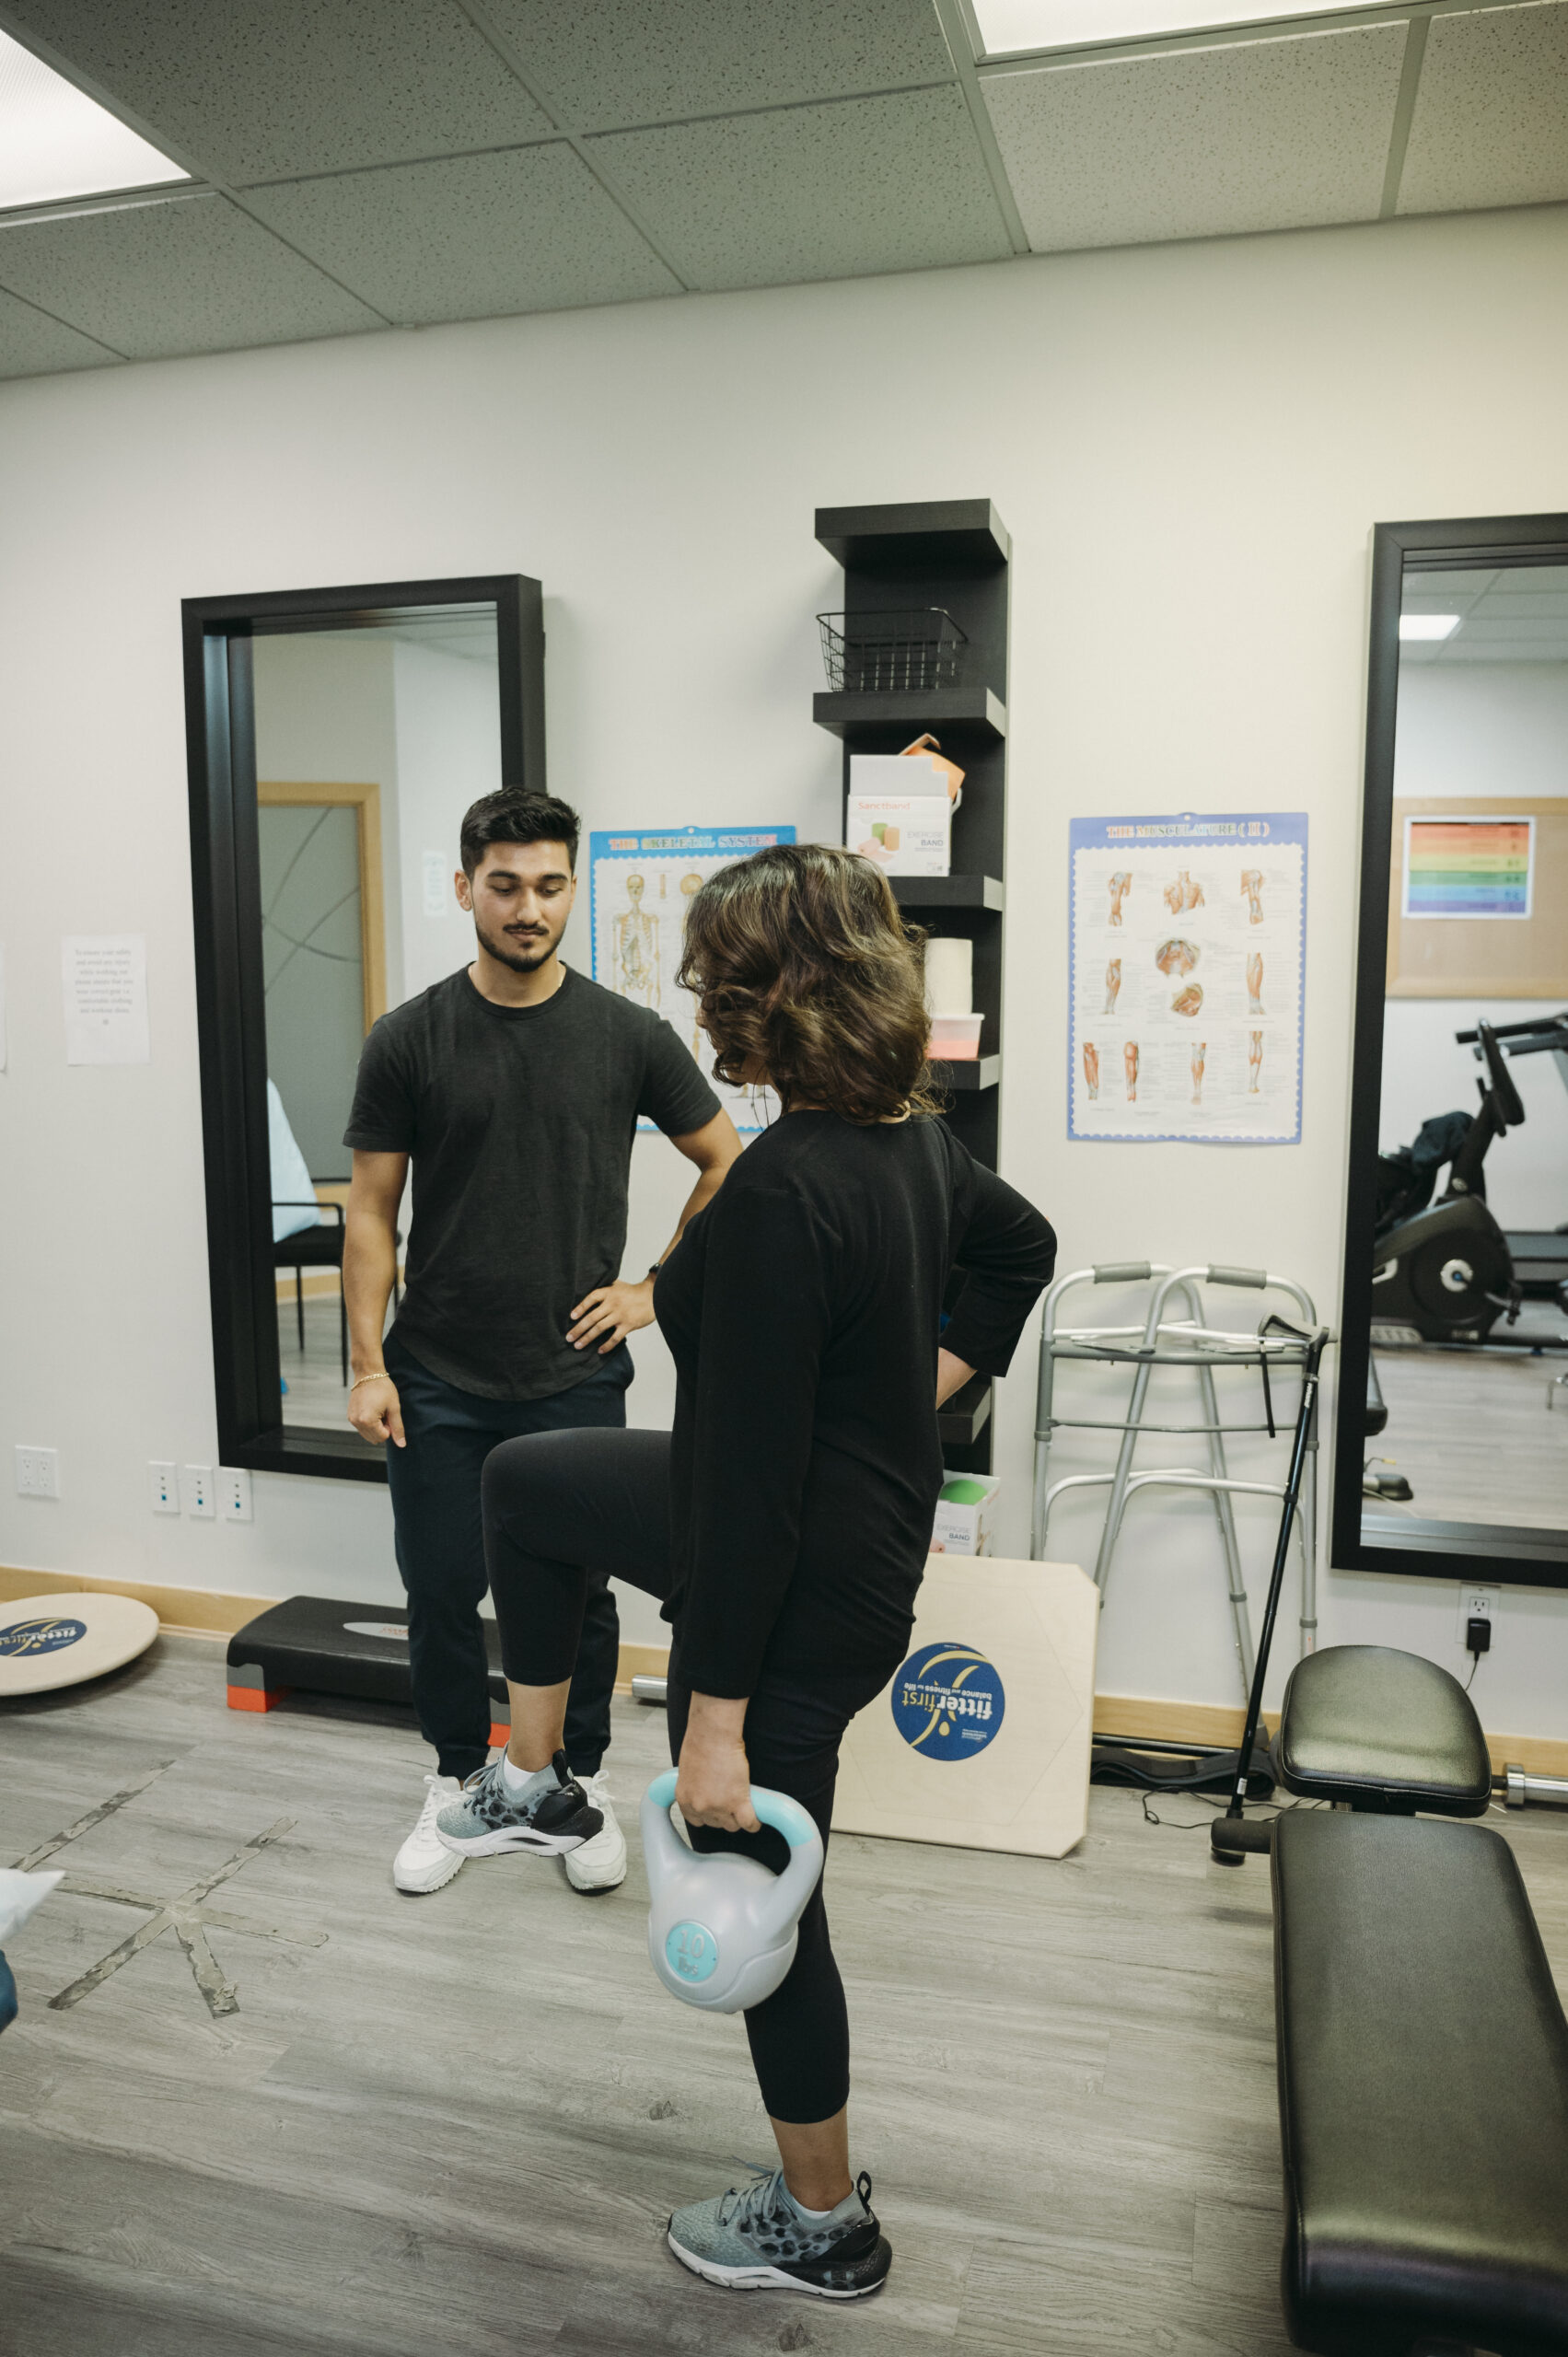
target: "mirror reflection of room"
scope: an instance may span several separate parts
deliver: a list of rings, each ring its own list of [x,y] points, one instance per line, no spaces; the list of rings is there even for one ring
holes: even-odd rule
[[[253,652],[273,1247],[284,1422],[342,1430],[349,1380],[341,1262],[351,1156],[343,1143],[364,1038],[377,1016],[443,978],[470,956],[471,928],[454,898],[459,823],[469,804],[501,784],[497,632],[494,606],[404,610],[362,626],[258,635]],[[399,1283],[407,1218],[400,1219]]]
[[[1387,1530],[1388,1516],[1503,1528],[1568,1529],[1568,566],[1522,564],[1440,570],[1406,562],[1401,614],[1372,1341],[1376,1381],[1362,1527],[1370,1538]]]

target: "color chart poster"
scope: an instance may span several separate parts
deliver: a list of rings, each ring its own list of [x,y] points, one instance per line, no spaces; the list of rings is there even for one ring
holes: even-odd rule
[[[1529,818],[1410,816],[1406,818],[1403,914],[1406,919],[1528,920],[1532,912],[1535,822]]]
[[[1274,813],[1072,820],[1070,833],[1070,935],[1069,1138],[1292,1145],[1301,1135],[1307,815]]]
[[[712,874],[760,850],[796,840],[793,825],[709,829],[595,831],[590,834],[590,914],[593,978],[602,985],[671,1024],[701,1066],[739,1132],[760,1132],[777,1115],[777,1101],[771,1091],[733,1087],[713,1076],[712,1052],[696,1023],[696,1002],[677,985],[687,912],[695,892]]]

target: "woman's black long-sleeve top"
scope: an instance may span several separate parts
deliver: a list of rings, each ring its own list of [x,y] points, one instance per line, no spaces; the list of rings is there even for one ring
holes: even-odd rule
[[[939,1120],[858,1127],[827,1112],[786,1114],[732,1167],[718,1195],[691,1222],[656,1281],[655,1310],[676,1363],[678,1387],[672,1438],[672,1590],[663,1611],[675,1627],[672,1669],[695,1690],[734,1700],[754,1693],[765,1662],[783,1676],[805,1678],[898,1665],[926,1560],[943,1467],[935,1401],[937,1342],[984,1373],[1005,1374],[1028,1316],[1053,1270],[1056,1239],[1049,1224],[1024,1198],[972,1158]],[[967,1279],[945,1331],[941,1325],[945,1290],[955,1265]]]

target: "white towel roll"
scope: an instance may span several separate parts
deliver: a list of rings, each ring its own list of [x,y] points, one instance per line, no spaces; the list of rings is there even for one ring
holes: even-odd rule
[[[925,954],[926,999],[929,1011],[941,1015],[972,1013],[973,974],[973,945],[965,938],[935,937],[927,941]]]

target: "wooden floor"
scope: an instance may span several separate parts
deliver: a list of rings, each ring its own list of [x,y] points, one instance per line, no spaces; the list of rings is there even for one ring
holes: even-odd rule
[[[283,1398],[282,1410],[284,1424],[343,1429],[346,1422],[347,1387],[343,1379],[340,1300],[335,1288],[331,1295],[308,1295],[303,1304],[304,1349],[298,1340],[299,1320],[292,1293],[278,1302],[278,1334],[281,1374],[288,1387]]]
[[[1563,1353],[1536,1355],[1527,1352],[1379,1346],[1374,1354],[1389,1416],[1385,1432],[1366,1444],[1368,1453],[1390,1458],[1410,1480],[1415,1495],[1406,1513],[1422,1517],[1568,1530],[1568,1398],[1550,1411],[1547,1399],[1556,1378],[1568,1371]],[[1544,1328],[1556,1338],[1563,1330],[1560,1319]],[[1382,1516],[1394,1510],[1380,1503],[1372,1510]]]
[[[407,1725],[326,1704],[249,1718],[225,1711],[218,1648],[167,1637],[144,1662],[100,1687],[0,1713],[0,1859],[16,1863],[129,1791],[48,1860],[71,1877],[12,1948],[25,2012],[0,2043],[0,2349],[8,2357],[501,2357],[819,2351],[1040,2352],[1040,2357],[1280,2357],[1278,2178],[1267,1872],[1210,1866],[1203,1832],[1147,1826],[1135,1795],[1097,1791],[1086,1844],[1060,1864],[842,1837],[830,1862],[830,1907],[855,2027],[857,2165],[871,2169],[897,2264],[880,2298],[845,2310],[785,2293],[728,2294],[686,2276],[662,2245],[668,2207],[717,2189],[769,2148],[738,2023],[705,2019],[668,2000],[649,1971],[633,1802],[663,1758],[664,1715],[619,1703],[612,1779],[634,1847],[622,1892],[598,1900],[572,1894],[553,1861],[474,1863],[434,1898],[399,1898],[389,1861],[422,1795],[423,1750]],[[1508,1818],[1558,1973],[1568,1976],[1568,1817]],[[176,1919],[107,1978],[95,1969],[169,1900]],[[1161,1812],[1184,1826],[1208,1811],[1179,1800]]]

